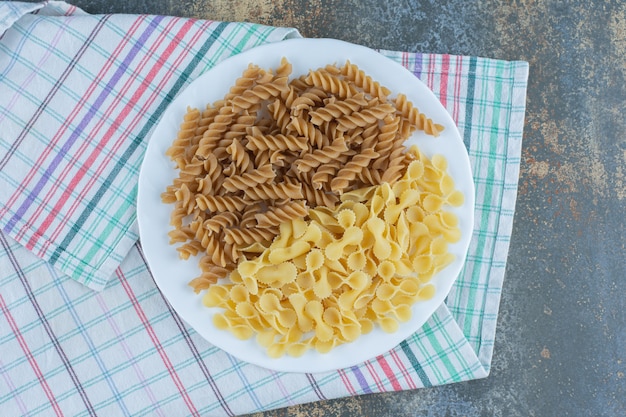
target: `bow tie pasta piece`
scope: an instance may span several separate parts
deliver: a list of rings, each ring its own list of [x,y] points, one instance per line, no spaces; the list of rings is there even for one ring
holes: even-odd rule
[[[343,256],[345,248],[350,245],[356,245],[360,243],[363,238],[363,232],[360,228],[352,226],[345,230],[342,237],[338,240],[329,244],[325,249],[325,254],[328,259],[333,260],[338,260]]]
[[[304,241],[295,241],[290,246],[283,248],[273,248],[270,252],[269,256],[269,260],[271,263],[276,265],[292,260],[297,257],[305,254],[309,252],[311,248],[310,244]]]
[[[324,253],[319,249],[315,248],[311,250],[306,254],[305,263],[306,269],[312,271],[316,271],[321,268],[324,264]]]
[[[374,255],[381,261],[389,258],[392,251],[391,244],[386,237],[388,230],[388,225],[381,219],[377,217],[372,217],[366,222],[365,226],[370,233],[372,234],[374,243],[373,248]]]
[[[314,328],[315,336],[319,341],[325,342],[329,341],[333,339],[334,333],[333,328],[330,326],[323,320],[324,308],[323,304],[317,300],[309,300],[305,306],[305,312],[311,319],[315,324]]]
[[[339,336],[342,342],[350,342],[355,340],[362,334],[361,326],[353,312],[349,310],[340,310],[334,307],[330,307],[325,309],[323,316],[324,321],[330,326],[335,329],[335,333]]]
[[[314,273],[315,281],[313,285],[313,291],[315,296],[319,299],[325,299],[331,296],[333,292],[334,288],[329,279],[330,271],[325,266]]]

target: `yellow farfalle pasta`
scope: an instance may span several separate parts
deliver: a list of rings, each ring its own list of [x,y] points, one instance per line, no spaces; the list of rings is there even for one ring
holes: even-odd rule
[[[350,342],[377,325],[392,332],[399,321],[407,320],[411,303],[427,296],[428,280],[451,260],[445,246],[461,238],[457,219],[444,207],[463,203],[463,195],[455,190],[443,158],[428,159],[415,150],[405,153],[403,143],[415,129],[437,136],[442,128],[422,114],[402,95],[392,98],[390,92],[349,61],[343,66],[329,65],[291,79],[291,64],[284,58],[273,72],[250,64],[222,99],[207,105],[204,110],[189,108],[180,125],[180,131],[167,153],[180,173],[161,195],[163,202],[173,205],[169,238],[182,259],[197,258],[201,274],[189,283],[196,293],[207,289],[204,303],[226,309],[214,323],[241,338],[255,337],[271,356],[300,355],[312,348],[325,352],[342,343]],[[220,284],[221,278],[230,278],[231,284]],[[399,278],[410,280],[413,284],[400,284]]]
[[[206,306],[225,308],[215,316],[215,326],[231,331],[236,337],[250,338],[254,336],[272,358],[287,354],[298,357],[310,349],[326,352],[338,345],[351,342],[378,326],[386,332],[395,332],[400,323],[411,319],[411,306],[418,301],[432,298],[435,289],[429,280],[454,259],[448,251],[448,244],[459,240],[458,221],[453,213],[445,210],[449,196],[456,192],[446,171],[445,159],[437,154],[430,160],[413,147],[407,153],[410,163],[400,179],[393,185],[387,183],[344,193],[338,206],[333,209],[319,207],[309,211],[309,217],[288,220],[280,224],[278,236],[255,257],[237,264],[236,278],[241,281],[239,297],[246,301],[219,298],[214,295],[223,284],[213,284],[203,299]],[[424,201],[436,198],[445,203],[423,205]],[[431,192],[433,182],[447,185]]]

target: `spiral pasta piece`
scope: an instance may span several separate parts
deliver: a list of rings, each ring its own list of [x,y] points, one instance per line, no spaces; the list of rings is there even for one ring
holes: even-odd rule
[[[220,107],[219,113],[215,117],[204,133],[202,138],[199,142],[198,147],[196,150],[195,155],[200,158],[205,159],[216,147],[223,134],[226,132],[233,121],[235,114],[229,106]]]
[[[196,134],[201,118],[201,112],[196,108],[192,108],[188,107],[186,112],[180,125],[180,129],[175,140],[165,153],[173,161],[180,159],[190,160],[187,154],[187,151],[193,143],[195,138]]]
[[[302,93],[296,98],[292,102],[290,107],[291,111],[291,115],[296,117],[301,115],[303,110],[308,110],[316,107],[321,105],[328,96],[328,95],[323,89],[317,88],[311,88]]]
[[[203,223],[202,227],[207,230],[209,234],[219,234],[221,230],[225,228],[234,226],[239,224],[241,218],[240,214],[233,212],[221,212],[208,219]]]
[[[313,71],[310,71],[308,75],[305,79],[305,82],[311,86],[318,87],[335,95],[342,98],[346,98],[355,95],[358,91],[355,86],[342,79],[337,77],[325,70],[317,70]]]
[[[184,182],[179,189],[174,194],[177,201],[183,209],[187,215],[191,213],[195,209],[194,198],[193,194],[186,184]]]
[[[307,149],[307,138],[303,136],[296,136],[289,134],[279,134],[275,135],[247,135],[247,141],[246,148],[252,151],[256,151],[256,152],[269,150],[272,151],[278,151],[286,149],[293,151],[299,151]]]
[[[348,60],[341,69],[341,73],[346,79],[351,81],[365,92],[386,102],[386,97],[390,95],[391,93],[389,89],[383,86],[378,82],[373,80],[370,76],[365,74],[363,70],[359,69],[357,65],[353,64]]]
[[[411,102],[407,100],[406,95],[400,93],[395,100],[395,104],[403,118],[406,121],[410,124],[411,128],[421,130],[430,135],[437,136],[443,131],[444,126],[437,124],[417,109]]]
[[[259,202],[252,204],[248,205],[242,212],[241,219],[239,223],[239,227],[248,228],[257,226],[256,214],[261,212],[264,208],[264,203]]]
[[[309,113],[309,115],[313,124],[318,126],[325,122],[329,122],[336,119],[356,112],[368,104],[363,93],[359,93],[343,101],[334,101]]]
[[[395,107],[388,103],[384,103],[373,107],[367,108],[357,112],[342,116],[337,120],[338,124],[338,131],[345,131],[359,127],[364,127],[384,119],[387,115],[396,111]]]
[[[253,163],[245,147],[242,145],[240,140],[234,140],[232,144],[226,148],[226,151],[234,163],[238,173],[246,173],[251,171],[254,167]]]
[[[236,260],[236,254],[233,250],[232,243],[223,244],[219,236],[214,234],[210,235],[207,234],[207,239],[205,253],[210,257],[213,264],[220,267],[225,267]]]
[[[371,160],[379,156],[378,153],[371,149],[364,149],[361,153],[356,155],[338,172],[336,177],[331,182],[331,190],[342,193],[347,188],[349,184],[364,168],[368,166]]]
[[[241,211],[249,203],[242,198],[237,196],[226,196],[204,195],[196,195],[196,205],[202,210],[207,210],[213,212],[236,211]]]
[[[223,188],[231,192],[241,191],[254,186],[258,184],[270,182],[274,179],[276,175],[271,164],[267,164],[250,172],[246,172],[240,175],[234,175],[225,179],[222,185]]]
[[[392,150],[388,158],[389,162],[387,167],[382,176],[382,182],[394,183],[399,180],[403,173],[406,169],[407,164],[404,155],[404,150],[402,146],[395,146]]]
[[[319,206],[324,206],[333,208],[339,200],[338,196],[336,194],[330,193],[324,190],[315,188],[314,185],[302,183],[302,192],[303,196],[308,202],[312,207]]]
[[[276,84],[258,84],[253,87],[245,91],[240,95],[233,98],[231,102],[232,104],[232,111],[236,112],[249,109],[261,103],[261,101],[279,97],[287,90],[286,85]]]
[[[398,130],[400,126],[400,117],[392,115],[386,116],[380,129],[379,140],[373,147],[375,151],[379,153],[380,157],[373,161],[371,168],[374,170],[384,170],[388,163],[392,149],[397,146],[403,147],[404,139],[398,135]]]
[[[325,184],[329,183],[332,177],[334,177],[337,172],[340,168],[340,163],[336,162],[332,162],[323,165],[317,168],[311,179],[311,185],[316,189],[320,189],[324,188]]]
[[[234,85],[230,88],[228,93],[225,96],[223,101],[228,102],[234,98],[239,96],[249,89],[254,86],[258,78],[262,75],[263,71],[257,65],[249,64],[247,68],[243,72],[237,79]]]
[[[189,286],[191,286],[196,294],[209,288],[213,284],[217,283],[219,279],[227,277],[231,271],[229,268],[220,266],[214,264],[211,256],[204,255],[199,262],[199,266],[201,270],[201,275],[193,279],[189,282]]]
[[[383,179],[382,180],[383,175],[380,170],[372,169],[362,170],[358,175],[357,173],[357,177],[365,186],[372,185],[378,185],[382,183]]]
[[[328,144],[330,140],[314,125],[312,123],[300,118],[293,118],[287,127],[290,130],[296,132],[300,135],[308,138],[310,144],[315,147],[320,148]]]
[[[258,184],[254,187],[245,189],[244,192],[245,196],[251,200],[266,200],[289,199],[301,199],[303,198],[301,186],[294,184],[281,182],[281,183]]]
[[[341,155],[348,150],[344,137],[337,137],[331,144],[315,150],[313,152],[305,154],[303,157],[296,162],[296,168],[302,172],[307,172],[321,165],[329,162],[332,160],[336,159]]]
[[[277,68],[275,72],[274,82],[281,85],[287,85],[288,82],[288,78],[292,71],[292,66],[290,62],[289,62],[287,58],[283,57],[280,62],[280,64]]]
[[[268,105],[268,110],[270,115],[278,128],[282,131],[287,131],[287,126],[291,120],[291,114],[289,110],[288,105],[281,99],[278,98]],[[290,93],[293,91],[291,88]]]
[[[248,246],[254,243],[262,241],[270,241],[277,235],[277,229],[261,228],[228,228],[224,230],[224,241],[229,244],[236,245],[240,247],[244,246]]]
[[[304,201],[300,200],[296,200],[285,203],[279,206],[269,207],[267,211],[255,215],[258,227],[275,227],[286,221],[305,217],[308,213],[308,209]]]

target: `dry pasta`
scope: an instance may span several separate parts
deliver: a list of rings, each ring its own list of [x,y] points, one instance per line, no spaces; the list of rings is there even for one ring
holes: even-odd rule
[[[454,259],[446,247],[459,239],[458,222],[454,214],[444,210],[444,204],[419,204],[430,198],[445,201],[456,192],[453,187],[442,193],[441,186],[451,181],[441,156],[429,160],[414,147],[409,152],[411,160],[402,178],[392,185],[388,183],[342,194],[342,202],[333,210],[322,207],[311,209],[308,218],[296,218],[280,223],[280,234],[256,256],[239,262],[229,284],[213,284],[208,289],[202,301],[209,307],[223,307],[225,311],[215,316],[214,324],[243,339],[255,336],[271,357],[287,354],[297,357],[310,349],[326,352],[338,345],[350,342],[379,325],[386,332],[394,332],[400,323],[411,319],[411,305],[418,301],[432,298],[435,289],[429,280]],[[430,192],[424,190],[437,183],[440,191]]]
[[[340,344],[349,342],[379,325],[386,331],[394,331],[400,322],[410,319],[411,304],[434,294],[429,279],[452,260],[446,245],[461,238],[456,217],[444,208],[462,204],[463,195],[455,189],[443,157],[427,158],[416,149],[406,150],[403,143],[415,129],[436,136],[444,129],[420,112],[401,94],[393,98],[390,91],[348,61],[343,67],[329,65],[290,80],[291,66],[285,58],[273,72],[251,64],[222,99],[201,110],[189,108],[167,153],[180,173],[162,195],[162,202],[174,205],[170,222],[174,229],[167,234],[183,260],[198,256],[201,274],[189,283],[195,292],[205,291],[204,304],[225,309],[215,317],[215,326],[229,330],[239,338],[255,336],[270,356],[299,355],[312,348],[324,353]],[[229,284],[219,281],[229,276]]]

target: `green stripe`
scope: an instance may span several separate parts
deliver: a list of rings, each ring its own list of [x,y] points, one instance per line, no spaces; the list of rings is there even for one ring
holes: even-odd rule
[[[54,265],[78,233],[107,190],[115,179],[122,168],[146,137],[148,133],[157,122],[160,116],[184,85],[204,56],[215,42],[228,24],[222,21],[217,27],[195,55],[182,74],[144,126],[142,130],[138,135],[134,137],[131,143],[96,193],[93,198],[87,205],[75,223],[72,224],[70,231],[65,237],[50,258],[49,262]],[[82,267],[77,269],[73,275],[80,276],[84,269],[85,263]],[[85,277],[85,284],[93,278]]]
[[[106,226],[97,240],[96,244],[91,246],[90,250],[87,253],[82,260],[83,262],[77,267],[76,271],[82,275],[83,269],[82,265],[89,264],[95,255],[100,251],[104,244],[105,239],[110,235],[112,231],[116,226],[116,224],[112,222],[108,222]],[[113,219],[118,219],[133,206],[133,202],[128,198],[122,199],[123,202],[113,216]],[[136,198],[137,192],[137,185],[132,189],[131,196]],[[109,249],[113,250],[116,245],[114,245]],[[132,217],[133,221],[137,215],[133,215]],[[120,234],[120,238],[118,241],[124,236]]]
[[[423,328],[424,331],[433,349],[436,353],[436,357],[443,363],[453,382],[460,382],[462,374],[453,364],[446,353],[444,353],[445,350],[436,338],[435,333],[443,335],[451,352],[455,354],[456,358],[460,361],[462,367],[467,368],[467,364],[455,345],[450,339],[444,324],[435,316],[432,317],[436,320],[436,325],[433,329],[426,323]],[[446,318],[452,319],[450,315]]]
[[[470,149],[471,139],[471,130],[474,105],[474,98],[476,77],[477,57],[470,57],[469,67],[467,77],[468,75],[468,81],[466,95],[466,101],[465,106],[466,112],[463,142],[468,150]]]
[[[408,344],[406,339],[399,344],[402,350],[408,359],[411,365],[417,374],[421,381],[424,387],[432,387],[432,384],[429,379],[427,375],[417,359],[415,355]]]
[[[473,144],[471,139],[472,135],[472,120],[474,116],[475,96],[476,76],[477,63],[478,61],[476,57],[470,57],[467,73],[468,80],[466,94],[465,93],[466,100],[465,105],[466,115],[464,123],[463,142],[469,153]],[[467,270],[472,268],[467,260],[471,259],[468,253],[465,262],[458,276],[457,281],[453,287],[455,292],[454,297],[454,301],[462,301],[463,287],[461,283],[467,276]],[[448,301],[451,297],[447,297],[446,303],[449,307],[451,315],[459,322],[459,318],[455,306]],[[472,172],[474,181],[476,181],[477,172]],[[469,159],[471,164],[472,158]],[[477,190],[474,191],[477,195]]]
[[[496,65],[496,76],[492,85],[494,101],[493,111],[490,126],[497,126],[499,121],[500,109],[499,105],[502,93],[502,78],[500,77],[503,71],[503,63],[497,60]],[[475,311],[478,284],[481,280],[481,270],[480,263],[473,268],[466,308],[471,311]],[[496,131],[492,130],[489,140],[489,154],[487,170],[487,178],[492,178],[494,177],[497,148],[498,142],[498,135]],[[491,206],[494,189],[494,185],[485,184],[483,199],[483,203],[487,206]],[[480,223],[479,230],[492,230],[489,226],[489,217],[491,210],[481,210]],[[472,316],[464,318],[464,334],[469,337],[476,334],[480,334],[480,327],[476,332],[472,331],[473,323]],[[484,254],[486,247],[486,235],[479,235],[474,254]],[[483,103],[487,94],[488,94],[490,83],[484,83],[483,94]],[[493,246],[489,249],[489,252],[493,252]],[[481,173],[480,166],[477,173]]]

